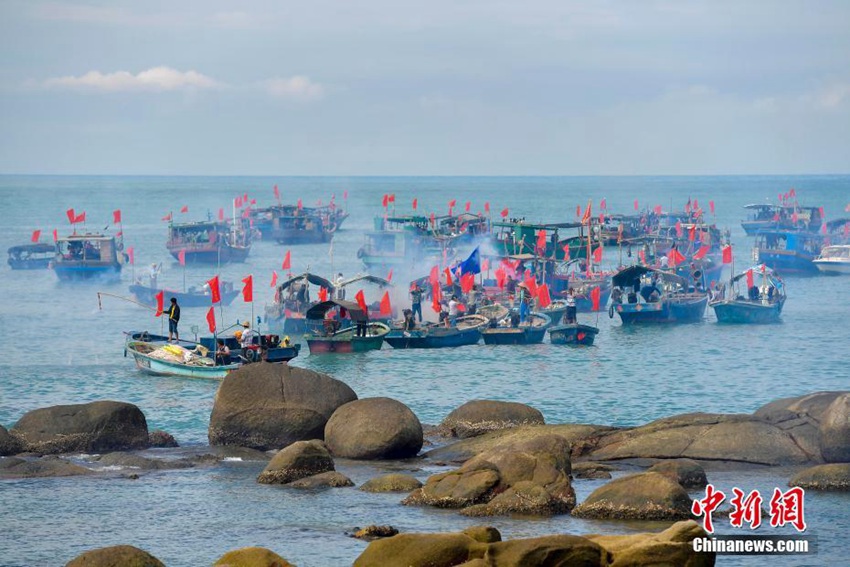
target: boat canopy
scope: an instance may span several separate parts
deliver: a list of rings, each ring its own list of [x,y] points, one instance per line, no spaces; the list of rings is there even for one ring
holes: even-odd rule
[[[756,210],[779,210],[783,208],[781,205],[767,204],[748,204],[744,206],[745,209]]]
[[[392,283],[388,280],[379,276],[358,274],[358,275],[344,280],[336,285],[337,288],[343,288],[349,285],[362,281],[364,281],[375,284],[381,287],[392,287]]]
[[[642,277],[647,274],[653,274],[663,281],[667,282],[676,283],[683,287],[687,287],[687,281],[682,277],[670,272],[647,267],[640,265],[633,265],[622,270],[612,277],[612,285],[620,287],[632,287],[640,283]]]
[[[829,220],[826,224],[828,231],[833,231],[837,228],[841,227],[850,222],[850,218],[844,217],[846,218],[840,218],[830,221]]]
[[[760,264],[752,267],[738,274],[732,278],[731,282],[736,282],[743,278],[745,278],[750,270],[755,274],[773,276],[774,270],[764,264]]]
[[[55,251],[55,245],[44,243],[34,243],[32,244],[28,244],[13,246],[8,249],[8,254],[17,256],[25,252],[32,254],[39,253],[47,253]]]
[[[352,321],[359,322],[363,322],[368,321],[368,316],[357,303],[343,300],[328,300],[312,306],[306,313],[306,318],[312,320],[319,320],[324,319],[326,313],[335,308],[341,308],[347,310]]]
[[[295,283],[300,282],[306,279],[308,282],[319,286],[324,287],[330,291],[335,289],[334,284],[327,279],[312,273],[306,272],[293,277],[284,282],[278,287],[279,291],[283,291]]]

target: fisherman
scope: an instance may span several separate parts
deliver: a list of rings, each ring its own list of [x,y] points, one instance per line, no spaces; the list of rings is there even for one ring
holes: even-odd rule
[[[217,348],[215,356],[215,361],[217,365],[227,365],[231,363],[231,357],[229,348],[222,339],[217,339]]]
[[[449,326],[455,326],[458,316],[458,307],[459,303],[456,296],[452,295],[448,303],[448,316]]]
[[[575,290],[571,286],[568,290],[568,293],[566,297],[566,312],[565,316],[567,324],[573,324],[577,322],[576,317],[576,303]]]
[[[157,289],[157,278],[160,271],[161,265],[154,263],[150,265],[149,277],[150,285],[148,286],[152,289]]]
[[[520,320],[520,324],[525,323],[529,313],[529,305],[530,297],[529,299],[530,292],[524,283],[518,286],[519,310]]]
[[[250,346],[254,345],[254,339],[260,335],[257,331],[250,328],[250,323],[247,321],[245,321],[240,324],[243,328],[240,334],[239,338],[241,347],[243,350]]]
[[[180,317],[180,308],[175,297],[170,298],[170,306],[168,309],[169,336],[168,338],[169,342],[173,339],[179,342],[179,338],[178,325]]]
[[[335,281],[336,295],[337,299],[341,300],[345,300],[345,290],[342,284],[344,280],[343,277],[343,273],[339,272]]]
[[[421,288],[419,287],[418,282],[414,282],[410,291],[411,301],[412,299],[411,310],[413,316],[418,315],[418,319],[421,324],[422,320],[422,309],[421,304],[423,292]]]
[[[408,331],[415,329],[416,325],[416,321],[415,320],[413,311],[409,309],[404,309],[403,312],[404,320],[403,325],[403,330]]]

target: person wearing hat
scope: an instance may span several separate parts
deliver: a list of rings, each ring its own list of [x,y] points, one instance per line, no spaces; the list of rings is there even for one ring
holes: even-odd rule
[[[157,289],[157,278],[160,271],[160,265],[154,263],[150,265],[149,277],[150,289]]]
[[[241,347],[244,349],[254,344],[254,338],[260,335],[254,330],[250,328],[250,323],[247,321],[245,321],[240,324],[243,328],[242,332],[236,331],[241,335],[239,339]]]
[[[422,322],[422,309],[421,304],[423,292],[418,283],[419,282],[414,282],[410,291],[410,295],[412,302],[411,307],[411,311],[413,316],[417,316],[420,323]]]
[[[169,331],[169,338],[168,336],[169,343],[173,339],[179,342],[179,338],[178,325],[180,317],[180,308],[175,297],[170,298],[170,305],[167,311],[168,315]]]

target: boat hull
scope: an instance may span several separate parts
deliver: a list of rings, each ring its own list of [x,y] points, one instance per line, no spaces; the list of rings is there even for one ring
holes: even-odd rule
[[[162,290],[135,284],[128,287],[129,291],[136,297],[139,302],[152,306],[157,306],[156,295],[163,290],[165,299],[172,297],[177,298],[178,304],[182,307],[209,307],[211,304],[211,296],[208,294],[201,294],[175,291],[166,289]],[[241,293],[237,290],[220,293],[222,305],[227,306]]]
[[[395,349],[448,348],[478,344],[481,338],[481,330],[474,329],[459,330],[455,328],[435,328],[433,329],[423,329],[408,331],[394,330],[383,339]]]
[[[200,247],[189,247],[174,245],[169,245],[168,250],[175,259],[179,260],[180,252],[185,249],[185,262],[188,264],[207,264],[230,263],[237,263],[244,262],[248,256],[250,251],[250,246],[242,246]]]
[[[541,343],[546,333],[546,327],[539,327],[531,328],[528,327],[524,328],[507,328],[485,329],[480,332],[485,344],[492,345],[514,345],[537,344]]]
[[[759,249],[758,261],[781,274],[787,274],[791,273],[802,274],[815,274],[819,271],[814,261],[815,256],[791,251],[783,251],[767,250]]]
[[[550,337],[550,343],[555,344],[593,345],[595,338],[600,329],[588,325],[576,324],[568,324],[551,327],[548,330]]]
[[[696,299],[681,298],[667,299],[652,303],[616,304],[615,309],[624,325],[664,323],[689,323],[698,322],[703,319],[708,300],[706,295]]]
[[[384,339],[383,335],[375,337],[355,337],[348,339],[318,338],[307,338],[306,340],[311,354],[338,353],[355,353],[381,349]]]
[[[282,229],[272,230],[270,238],[280,244],[307,244],[329,242],[334,233],[324,230],[320,230],[310,231],[292,228],[294,229]]]
[[[768,303],[740,300],[728,300],[716,302],[711,304],[719,323],[742,324],[766,324],[779,322],[784,299],[774,303]]]
[[[121,270],[121,264],[100,265],[80,264],[69,265],[67,262],[62,264],[55,264],[53,269],[60,281],[75,281],[102,280],[115,281],[120,280]]]
[[[844,275],[850,274],[850,262],[846,261],[831,261],[817,260],[813,262],[818,271],[825,274]]]
[[[134,348],[134,343],[129,343],[126,348],[133,357],[137,368],[144,373],[159,376],[176,376],[190,378],[211,379],[220,380],[241,366],[237,364],[210,366],[197,366],[177,363],[145,355]]]

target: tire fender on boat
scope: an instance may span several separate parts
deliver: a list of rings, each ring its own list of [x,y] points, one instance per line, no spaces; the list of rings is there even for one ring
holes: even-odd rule
[[[611,304],[608,310],[609,318],[613,318],[614,316],[614,306],[615,305]]]

